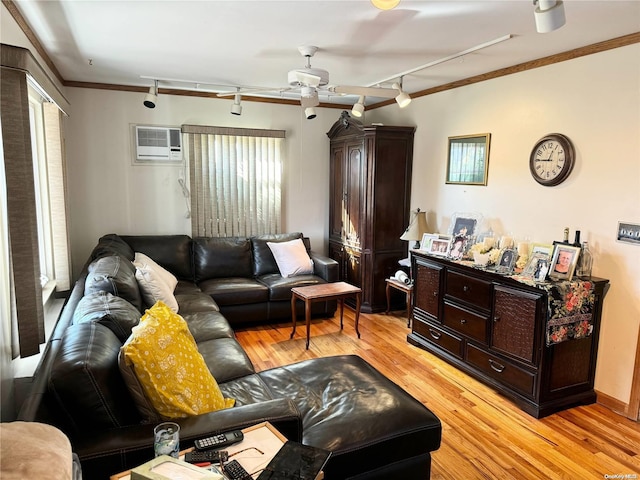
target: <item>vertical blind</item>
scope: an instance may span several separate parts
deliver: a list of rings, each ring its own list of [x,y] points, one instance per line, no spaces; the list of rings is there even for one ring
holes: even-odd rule
[[[223,236],[247,236],[281,232],[281,192],[284,131],[183,125],[182,130],[186,138],[185,142],[189,164],[191,196],[192,235],[212,237]]]

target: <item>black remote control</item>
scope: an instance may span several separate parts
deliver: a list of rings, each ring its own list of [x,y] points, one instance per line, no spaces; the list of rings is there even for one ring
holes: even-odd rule
[[[204,451],[193,451],[185,453],[185,461],[189,463],[202,463],[206,462],[215,463],[226,462],[228,459],[228,452],[223,450],[208,450]]]
[[[194,443],[196,449],[200,451],[204,450],[217,449],[242,441],[244,437],[243,433],[239,430],[227,432],[197,440]]]
[[[224,466],[224,474],[231,480],[252,480],[251,476],[237,460],[233,460]]]

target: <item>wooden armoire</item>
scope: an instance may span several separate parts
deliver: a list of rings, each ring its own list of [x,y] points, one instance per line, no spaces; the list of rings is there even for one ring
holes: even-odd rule
[[[371,125],[367,127],[343,111],[341,118],[335,123],[327,134],[330,139],[330,199],[329,222],[329,256],[339,263],[340,279],[363,289],[361,312],[374,313],[386,310],[386,289],[385,279],[393,275],[399,268],[398,261],[407,256],[408,243],[399,239],[409,223],[414,127]],[[393,306],[402,308],[404,298],[394,295]]]

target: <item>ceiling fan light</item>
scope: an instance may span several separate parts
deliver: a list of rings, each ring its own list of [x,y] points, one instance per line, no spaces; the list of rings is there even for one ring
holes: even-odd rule
[[[314,108],[312,107],[309,107],[305,108],[305,116],[308,120],[316,118],[316,113]]]
[[[234,98],[234,102],[231,108],[231,114],[240,116],[242,112],[241,98],[241,95],[237,94],[236,94]]]
[[[364,104],[364,96],[360,96],[358,101],[353,107],[351,112],[354,117],[358,117],[358,118],[362,117],[363,114],[365,109]]]
[[[400,2],[400,0],[371,0],[371,3],[377,8],[381,10],[389,10],[395,8]]]

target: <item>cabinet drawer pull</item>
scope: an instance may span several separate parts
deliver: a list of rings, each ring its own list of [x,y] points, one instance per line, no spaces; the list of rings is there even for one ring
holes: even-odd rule
[[[467,320],[463,318],[461,319],[460,320],[460,324],[464,325],[465,324],[467,323]]]
[[[466,285],[463,286],[463,291],[466,292],[468,292],[470,288]]]
[[[438,295],[438,291],[434,291],[433,294],[434,297],[437,297]]]
[[[429,331],[429,332],[431,335],[435,340],[439,340],[442,334],[430,328]]]
[[[498,315],[497,314],[494,318],[494,322],[498,322],[500,320],[500,316]]]
[[[489,359],[489,361],[491,368],[495,371],[499,373],[502,373],[505,368],[505,366],[498,363],[491,359]]]

